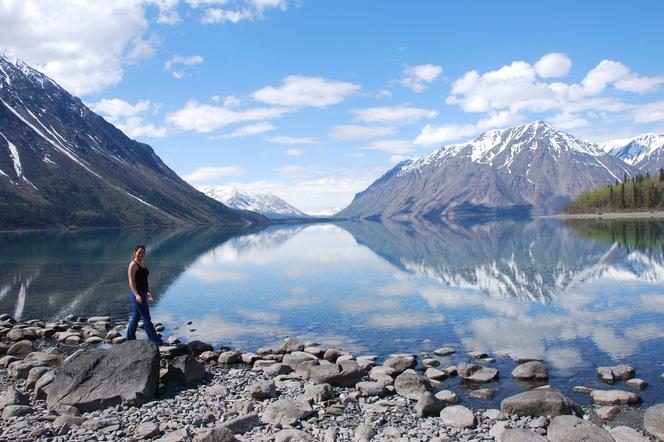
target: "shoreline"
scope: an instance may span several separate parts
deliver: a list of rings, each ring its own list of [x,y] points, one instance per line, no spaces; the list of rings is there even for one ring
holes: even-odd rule
[[[614,220],[627,219],[660,219],[664,218],[664,211],[640,211],[635,212],[606,212],[590,213],[568,214],[560,214],[539,216],[535,218],[548,218],[565,220],[568,219],[610,219]]]
[[[643,439],[649,428],[643,417],[662,404],[649,407],[641,407],[634,370],[625,365],[598,369],[598,375],[607,382],[605,389],[591,390],[580,378],[577,393],[589,394],[593,403],[580,407],[563,392],[549,385],[547,365],[533,358],[514,359],[515,370],[511,374],[492,368],[496,361],[492,355],[446,347],[424,354],[394,354],[381,361],[373,355],[357,356],[340,350],[287,337],[281,345],[245,352],[194,341],[184,344],[170,337],[170,345],[158,348],[148,341],[125,342],[119,332],[125,325],[106,316],[79,318],[73,315],[52,323],[35,320],[17,322],[6,314],[0,316],[0,381],[4,391],[0,403],[4,422],[0,439],[15,440],[47,439],[154,440],[170,441],[253,440],[414,440],[479,440],[506,437],[543,437],[552,432],[583,424],[588,431],[610,434],[624,432]],[[116,373],[103,373],[106,364],[97,360],[115,353],[137,359],[127,368],[133,379],[144,377],[155,389],[149,394],[120,396],[126,385],[109,387],[108,397],[92,399],[84,395],[99,395],[105,381]],[[525,381],[523,392],[504,399],[499,409],[463,406],[467,398],[486,399],[509,377]],[[72,392],[72,383],[98,376],[93,392]],[[151,379],[139,370],[150,357],[153,352],[152,366],[159,379]],[[64,376],[74,376],[67,381],[67,394],[58,400],[58,386]],[[86,357],[95,359],[83,378],[75,370],[84,370]],[[72,406],[71,397],[77,397],[79,402]],[[114,372],[123,369],[112,363]]]

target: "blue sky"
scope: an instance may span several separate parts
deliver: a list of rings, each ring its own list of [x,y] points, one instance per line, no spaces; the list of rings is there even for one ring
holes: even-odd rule
[[[38,67],[132,137],[150,144],[169,166],[194,185],[232,184],[250,191],[275,193],[306,212],[319,212],[343,207],[360,191],[402,158],[422,156],[444,145],[471,139],[484,131],[542,119],[577,136],[597,141],[627,137],[646,132],[664,133],[663,1],[510,2],[241,0],[125,0],[113,2],[10,0],[0,3],[0,50]]]

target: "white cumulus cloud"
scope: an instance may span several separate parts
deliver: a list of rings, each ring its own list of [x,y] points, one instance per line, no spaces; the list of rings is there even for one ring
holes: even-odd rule
[[[287,76],[282,82],[282,85],[277,87],[269,86],[253,92],[253,98],[258,101],[274,105],[297,107],[323,107],[336,104],[342,101],[347,97],[360,89],[359,85],[347,82],[331,80],[320,77],[309,77],[298,75]]]
[[[536,62],[534,66],[535,71],[541,78],[562,77],[568,75],[572,65],[572,61],[566,54],[560,53],[549,53]]]
[[[23,0],[19,1],[5,1],[0,4],[0,52],[19,58],[48,75],[75,95],[87,95],[119,83],[123,76],[123,66],[132,59],[151,55],[154,50],[153,43],[146,35],[148,28],[143,2],[127,0],[107,2],[75,1]]]
[[[248,136],[270,131],[277,129],[277,127],[272,124],[268,122],[260,122],[258,123],[244,126],[237,129],[227,134],[223,134],[223,138],[235,138]]]
[[[142,100],[134,104],[128,102],[117,98],[111,99],[103,99],[98,102],[87,105],[94,111],[102,116],[108,121],[116,126],[128,136],[132,138],[140,138],[144,137],[155,138],[160,138],[166,136],[169,132],[167,127],[148,122],[145,115],[154,110],[154,105],[148,100]]]
[[[315,140],[311,138],[303,137],[279,136],[270,137],[266,138],[266,141],[276,144],[293,145],[310,145],[315,144]]]
[[[179,79],[184,77],[187,73],[184,67],[188,67],[203,63],[204,60],[202,56],[198,55],[187,56],[183,56],[175,54],[165,63],[164,68],[166,71],[170,72],[173,77]]]
[[[375,150],[397,154],[401,154],[411,152],[413,149],[413,142],[410,140],[397,139],[393,140],[382,140],[373,142],[363,147],[362,149]]]
[[[195,101],[190,101],[183,108],[172,113],[166,116],[167,121],[181,129],[186,130],[194,130],[200,132],[209,132],[232,124],[251,121],[267,120],[280,117],[289,110],[282,108],[254,108],[243,110],[234,110],[223,107],[202,104]]]
[[[443,68],[441,66],[430,64],[421,64],[423,65],[409,66],[404,70],[404,76],[401,81],[402,85],[416,92],[421,92],[425,90],[431,82],[432,82],[443,72]]]

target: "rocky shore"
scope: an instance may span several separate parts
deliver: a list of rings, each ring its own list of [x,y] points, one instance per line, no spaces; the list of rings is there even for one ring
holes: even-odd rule
[[[533,358],[516,359],[511,374],[492,368],[492,356],[443,346],[431,354],[396,354],[382,360],[370,355],[353,355],[338,349],[288,338],[279,346],[248,352],[211,346],[198,340],[183,344],[170,337],[167,346],[158,347],[148,341],[125,342],[121,335],[127,324],[114,322],[108,317],[79,318],[74,315],[53,323],[36,320],[16,322],[7,314],[0,316],[0,440],[64,440],[255,441],[366,441],[371,440],[434,441],[633,441],[664,440],[664,402],[644,409],[638,391],[647,387],[647,381],[637,378],[634,369],[626,364],[597,368],[597,375],[606,385],[606,389],[592,389],[579,384],[573,391],[589,395],[591,406],[580,407],[564,393],[548,384],[548,369],[543,362]],[[501,376],[517,379],[532,387],[501,401],[500,409],[470,409],[463,405],[465,395],[479,399],[492,397]],[[452,391],[462,385],[464,394]]]

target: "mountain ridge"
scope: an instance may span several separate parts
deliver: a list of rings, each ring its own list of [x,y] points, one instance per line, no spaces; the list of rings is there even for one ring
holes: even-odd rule
[[[83,227],[107,227],[149,225],[209,224],[244,225],[261,221],[262,217],[246,214],[241,215],[196,190],[183,180],[161,160],[150,146],[131,139],[45,75],[19,60],[0,56],[0,229]]]
[[[301,218],[309,218],[310,216],[273,194],[264,194],[251,192],[239,189],[231,186],[215,185],[200,186],[197,189],[212,198],[234,209],[241,210],[248,210],[259,213],[270,219]]]
[[[535,122],[510,128],[485,132],[473,141],[448,145],[420,158],[403,161],[388,171],[363,191],[356,194],[350,205],[336,215],[354,218],[432,218],[466,216],[497,216],[510,215],[516,217],[557,213],[581,191],[621,180],[625,174],[632,176],[637,173],[637,169],[602,151],[598,145],[584,141],[556,129],[542,121]]]

